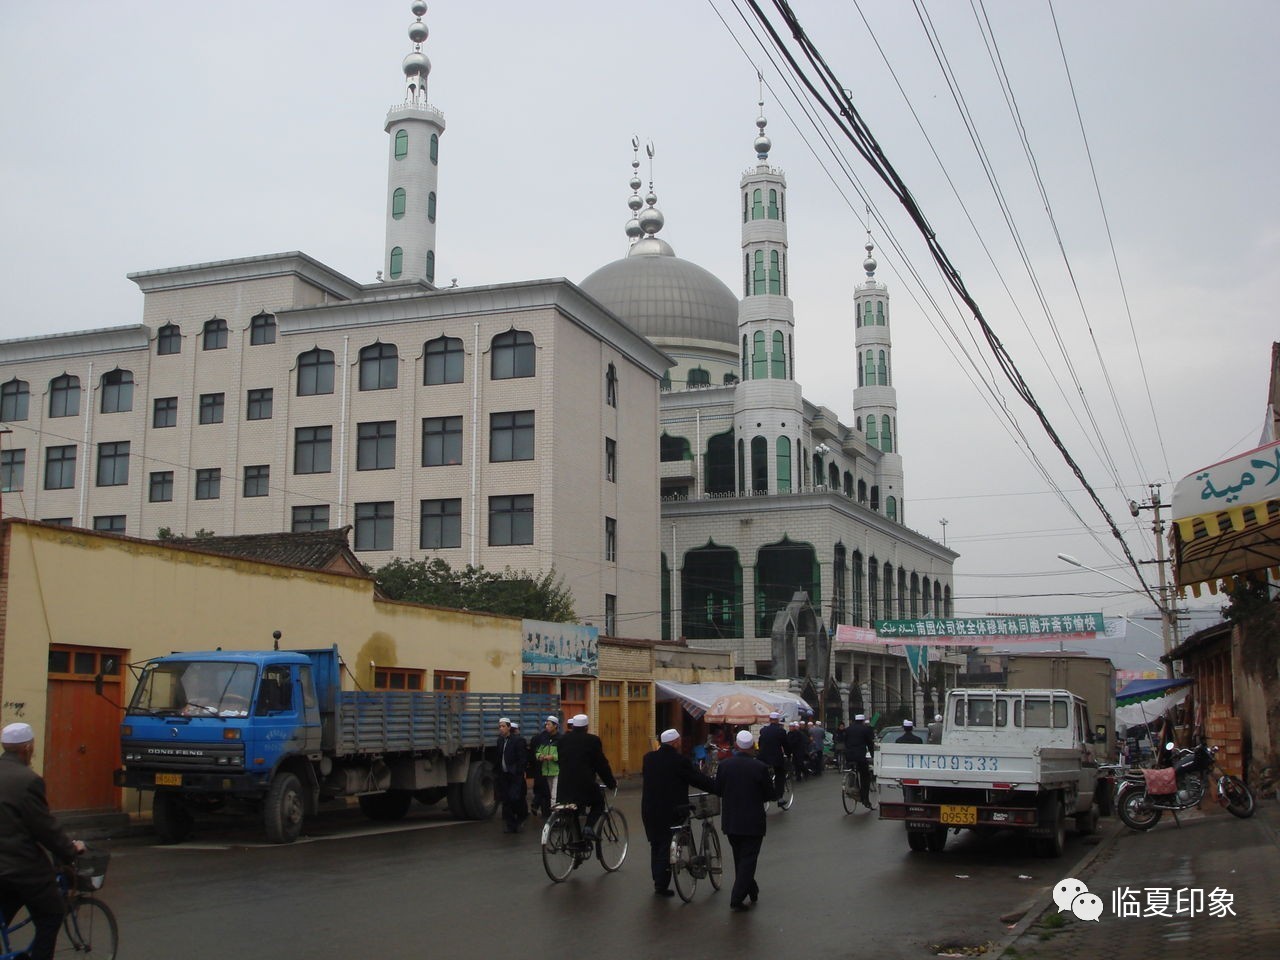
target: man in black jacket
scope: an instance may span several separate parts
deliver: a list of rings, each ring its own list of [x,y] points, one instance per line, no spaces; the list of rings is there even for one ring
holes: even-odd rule
[[[854,717],[854,723],[846,730],[846,761],[857,767],[861,785],[861,793],[859,800],[866,809],[871,809],[869,794],[871,778],[871,758],[874,752],[875,738],[874,730],[866,721],[865,715],[860,713]]]
[[[527,745],[510,720],[504,717],[499,720],[499,735],[496,746],[497,756],[495,771],[498,798],[502,805],[506,833],[516,833],[527,816],[525,772],[528,761]]]
[[[680,733],[672,728],[661,733],[659,748],[646,754],[642,762],[643,787],[641,805],[641,817],[651,849],[651,869],[655,895],[672,897],[670,856],[671,828],[682,821],[688,804],[688,793],[691,786],[714,793],[714,782],[695,768],[691,760],[680,751]]]
[[[909,719],[904,719],[902,724],[904,732],[897,740],[898,743],[909,744],[922,744],[923,741],[915,731],[913,721]]]
[[[7,925],[24,904],[32,917],[35,934],[28,956],[34,960],[48,960],[52,957],[63,915],[63,899],[56,883],[56,876],[45,850],[60,861],[69,862],[85,849],[84,844],[67,836],[49,810],[43,779],[29,767],[35,750],[33,729],[26,723],[11,723],[0,731],[3,752],[0,756],[0,914]]]
[[[562,737],[558,748],[560,771],[557,786],[557,802],[570,803],[588,811],[584,835],[593,839],[595,824],[603,812],[604,798],[596,782],[597,776],[609,790],[617,789],[617,782],[612,772],[599,737],[586,731],[590,720],[586,714],[577,714],[569,721],[570,729]]]
[[[722,798],[722,829],[733,851],[735,876],[730,898],[730,909],[736,912],[747,911],[747,897],[754,903],[759,900],[759,888],[755,878],[755,872],[766,829],[765,803],[777,797],[770,768],[752,755],[753,738],[751,732],[743,730],[737,736],[735,754],[718,765],[715,781],[715,790]]]
[[[798,722],[793,722],[786,736],[787,753],[792,762],[793,776],[796,783],[801,782],[805,777],[807,756],[811,741]]]
[[[781,718],[779,712],[771,712],[769,716],[770,722],[760,730],[758,738],[758,754],[761,761],[771,767],[776,790],[780,795],[784,785],[786,757],[788,750],[786,729],[781,722]]]

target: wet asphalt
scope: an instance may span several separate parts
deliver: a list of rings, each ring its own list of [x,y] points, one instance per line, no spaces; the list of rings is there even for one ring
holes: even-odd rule
[[[801,783],[792,810],[771,812],[757,876],[762,898],[747,914],[728,910],[730,875],[718,893],[702,880],[691,903],[653,897],[636,785],[624,786],[616,802],[630,822],[631,847],[622,870],[607,875],[594,860],[583,865],[565,883],[553,884],[542,870],[537,819],[516,835],[503,835],[501,821],[455,822],[442,811],[418,807],[406,821],[392,825],[368,823],[353,811],[314,818],[303,840],[288,846],[266,845],[253,824],[203,826],[191,842],[164,848],[145,835],[107,845],[115,853],[103,896],[116,911],[121,925],[121,956],[135,960],[181,956],[188,960],[236,957],[396,958],[505,956],[565,958],[909,958],[933,957],[941,947],[969,947],[1000,940],[1015,914],[1070,873],[1071,866],[1091,850],[1091,840],[1068,835],[1067,854],[1060,860],[1039,859],[1015,836],[952,835],[944,854],[911,853],[901,823],[883,822],[869,812],[844,813],[837,774]],[[733,868],[726,842],[726,875]]]

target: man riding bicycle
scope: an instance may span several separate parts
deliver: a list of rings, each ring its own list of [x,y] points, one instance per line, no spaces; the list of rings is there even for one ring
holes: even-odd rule
[[[587,732],[589,717],[585,714],[577,714],[569,720],[570,730],[561,738],[558,749],[560,770],[557,786],[557,802],[563,804],[569,803],[588,811],[584,835],[588,839],[594,839],[594,827],[604,810],[604,797],[596,782],[597,775],[607,789],[616,790],[617,783],[604,752],[601,738]]]
[[[787,732],[782,723],[779,712],[770,712],[769,723],[760,730],[757,744],[758,758],[772,769],[775,791],[780,794],[786,774]]]
[[[49,810],[43,778],[29,768],[35,752],[34,732],[27,723],[10,723],[0,733],[3,753],[0,757],[0,913],[6,926],[25,904],[32,918],[35,934],[28,956],[33,960],[49,960],[53,954],[64,912],[63,898],[56,881],[56,874],[46,855],[46,850],[61,862],[70,862],[86,849],[84,844],[67,836]]]
[[[874,752],[875,736],[874,730],[866,721],[865,715],[860,713],[855,716],[855,721],[846,731],[845,740],[847,761],[855,767],[858,772],[860,787],[859,803],[871,810],[869,795],[871,780],[871,758]]]

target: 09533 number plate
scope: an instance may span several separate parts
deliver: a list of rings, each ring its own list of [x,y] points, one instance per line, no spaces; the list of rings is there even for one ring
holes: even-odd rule
[[[940,819],[942,823],[953,825],[975,825],[977,821],[977,810],[975,806],[963,805],[945,805],[940,806]]]

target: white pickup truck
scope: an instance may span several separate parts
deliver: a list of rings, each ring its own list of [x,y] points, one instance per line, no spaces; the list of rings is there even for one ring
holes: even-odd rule
[[[942,852],[949,828],[988,831],[1010,828],[1024,831],[1035,840],[1040,856],[1056,857],[1063,853],[1067,818],[1073,818],[1079,833],[1096,831],[1098,811],[1095,801],[1097,770],[1087,706],[1083,698],[1061,689],[990,690],[957,688],[948,694],[941,745],[884,743],[874,756],[874,771],[881,791],[880,818],[904,821],[911,850]],[[901,789],[901,802],[885,799]]]

